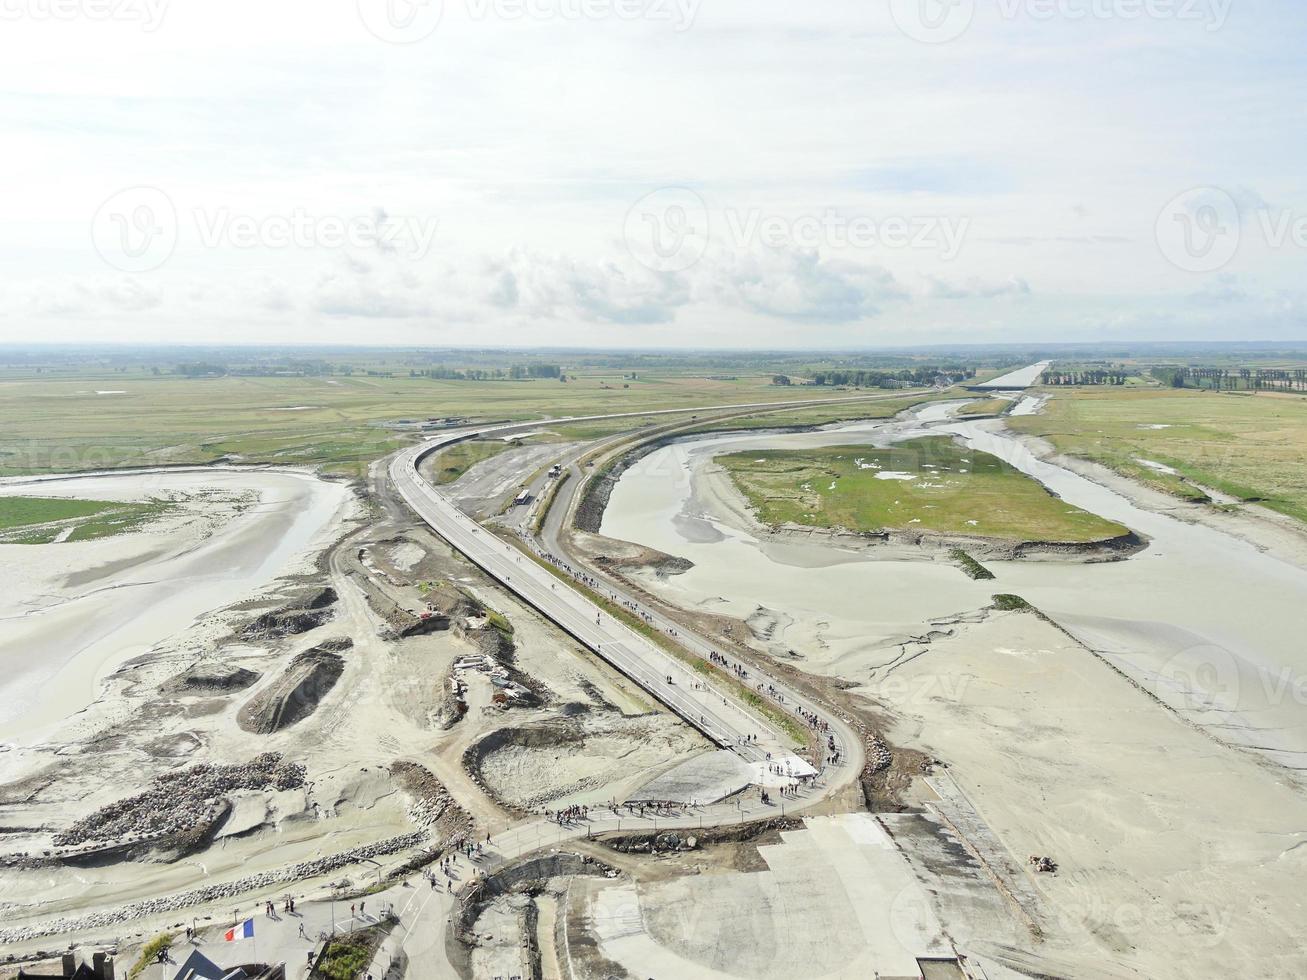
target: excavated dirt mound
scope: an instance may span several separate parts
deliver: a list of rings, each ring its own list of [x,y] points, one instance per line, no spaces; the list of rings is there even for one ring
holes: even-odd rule
[[[304,633],[325,624],[333,615],[331,608],[339,598],[333,588],[326,588],[306,590],[282,608],[264,613],[258,616],[240,631],[245,637],[259,639],[276,638]]]
[[[262,675],[252,670],[215,663],[199,663],[161,685],[160,690],[165,693],[180,694],[210,695],[236,692],[252,686]]]
[[[317,646],[294,657],[286,668],[282,676],[254,695],[238,712],[237,721],[242,730],[258,734],[269,734],[283,729],[311,715],[321,700],[334,686],[343,672],[345,664],[343,657],[333,651],[343,648],[338,640],[330,645]]]

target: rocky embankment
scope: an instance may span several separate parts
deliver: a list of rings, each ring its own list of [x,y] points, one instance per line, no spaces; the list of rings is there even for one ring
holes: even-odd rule
[[[597,534],[602,524],[604,514],[613,490],[624,473],[644,457],[672,441],[669,437],[653,440],[634,448],[615,459],[590,477],[585,485],[575,510],[573,526],[580,530]]]
[[[207,903],[238,896],[273,885],[318,877],[359,862],[419,846],[429,837],[424,830],[390,838],[317,859],[223,883],[75,917],[69,917],[0,930],[0,944],[20,943],[44,936],[77,932],[111,926],[147,916],[190,908]]]

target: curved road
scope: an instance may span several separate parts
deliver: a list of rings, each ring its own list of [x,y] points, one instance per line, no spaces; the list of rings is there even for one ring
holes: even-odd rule
[[[790,738],[767,721],[745,708],[733,692],[718,689],[712,681],[660,646],[617,620],[550,570],[488,531],[458,509],[453,500],[421,478],[417,468],[425,457],[455,443],[484,436],[501,436],[543,424],[538,420],[448,433],[394,455],[389,470],[393,483],[409,505],[433,530],[493,578],[636,683],[720,747],[730,749],[749,762],[792,758]],[[840,761],[823,781],[827,793],[845,784],[861,770],[864,755],[860,740],[846,720],[800,696],[785,683],[759,672],[756,667],[749,667],[749,686],[766,688],[776,706],[809,727],[811,717],[826,726],[840,752]],[[624,604],[633,605],[694,658],[705,659],[715,650],[710,641],[641,606],[614,583],[568,567],[569,572]],[[551,424],[702,411],[798,407],[807,403],[790,402],[683,409],[549,420]],[[543,560],[561,565],[556,556],[536,547]]]

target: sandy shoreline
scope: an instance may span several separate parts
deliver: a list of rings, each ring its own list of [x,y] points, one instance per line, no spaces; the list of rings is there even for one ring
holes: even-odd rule
[[[4,703],[0,707],[0,740],[32,744],[95,698],[101,682],[120,665],[191,624],[201,615],[248,597],[278,577],[309,563],[326,541],[337,533],[351,494],[347,488],[298,471],[209,469],[201,470],[156,470],[51,479],[7,481],[0,485],[0,494],[121,500],[171,499],[177,507],[138,532],[93,541],[42,545],[0,545],[0,557],[12,579],[0,610],[0,666],[4,671]]]

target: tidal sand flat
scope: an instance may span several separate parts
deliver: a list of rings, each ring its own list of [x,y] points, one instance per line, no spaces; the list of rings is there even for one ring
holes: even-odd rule
[[[1035,457],[996,422],[950,422],[947,406],[933,405],[892,422],[846,426],[805,434],[711,437],[661,448],[630,468],[611,496],[602,533],[688,559],[695,565],[683,574],[648,583],[673,601],[746,619],[760,609],[785,611],[769,642],[781,652],[791,648],[804,659],[804,669],[854,679],[870,675],[951,619],[985,607],[997,591],[1021,595],[1191,721],[1227,742],[1248,747],[1297,772],[1307,759],[1307,700],[1300,696],[1307,658],[1296,638],[1307,593],[1307,570],[1264,553],[1233,535],[1145,510],[1111,489]],[[727,452],[759,455],[768,448],[805,451],[822,446],[864,444],[870,449],[927,434],[961,436],[968,448],[990,453],[1054,491],[1062,501],[1147,537],[1149,549],[1125,561],[1093,564],[1005,561],[988,563],[998,580],[978,583],[927,553],[833,547],[829,541],[770,541],[756,534],[746,509],[713,459]]]
[[[330,533],[346,508],[350,493],[344,486],[292,471],[158,471],[4,483],[0,493],[13,496],[131,502],[168,500],[169,512],[132,533],[91,541],[64,541],[45,544],[0,544],[0,559],[10,585],[0,603],[0,663],[5,697],[0,702],[0,740],[28,743],[96,698],[100,681],[118,666],[211,611],[247,597],[283,573]]]

